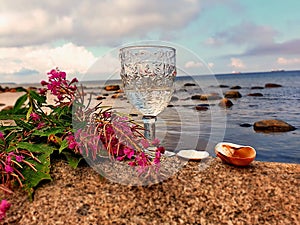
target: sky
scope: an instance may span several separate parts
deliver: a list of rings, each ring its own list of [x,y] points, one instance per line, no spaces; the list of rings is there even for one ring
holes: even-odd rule
[[[127,45],[146,42],[167,44],[176,48],[178,55],[177,65],[180,70],[190,75],[210,72],[215,74],[222,73],[266,71],[277,70],[300,70],[300,0],[279,1],[269,0],[146,0],[38,0],[0,0],[0,82],[35,83],[45,78],[47,72],[56,67],[84,80],[107,79],[110,73],[116,73],[119,67],[118,54],[118,49]],[[97,75],[89,76],[89,71],[96,66],[99,70]]]

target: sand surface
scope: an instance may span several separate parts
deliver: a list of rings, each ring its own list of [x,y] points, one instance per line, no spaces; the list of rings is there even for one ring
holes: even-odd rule
[[[254,161],[249,167],[240,168],[224,164],[217,158],[213,158],[208,168],[203,168],[199,162],[189,162],[169,179],[154,185],[143,187],[131,186],[114,183],[104,178],[87,165],[81,166],[75,170],[71,168],[62,160],[56,161],[51,170],[53,181],[43,184],[36,190],[33,202],[29,201],[25,193],[19,190],[7,198],[13,203],[3,224],[22,224],[29,225],[40,224],[44,225],[51,224],[156,224],[283,224],[300,224],[300,164],[286,164]]]

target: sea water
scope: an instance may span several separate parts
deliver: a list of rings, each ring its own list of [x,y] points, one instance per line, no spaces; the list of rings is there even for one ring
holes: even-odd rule
[[[144,88],[146,89],[138,90],[125,90],[127,98],[133,106],[135,106],[137,110],[141,113],[146,116],[156,116],[166,108],[172,96],[173,90],[169,88],[148,88],[150,89]]]
[[[257,160],[294,163],[300,163],[300,71],[281,71],[279,72],[229,74],[202,76],[177,76],[175,83],[176,88],[169,106],[157,115],[157,136],[162,140],[164,145],[170,150],[189,149],[207,150],[212,155],[214,155],[214,147],[218,142],[226,141],[244,145],[251,145],[257,150]],[[254,131],[253,126],[247,127],[241,127],[240,124],[247,123],[251,125],[255,122],[264,119],[281,119],[296,127],[296,131],[273,133],[259,133]],[[242,94],[242,98],[236,99],[231,99],[234,105],[230,108],[226,109],[218,106],[218,100],[206,101],[194,100],[190,99],[192,95],[205,93],[216,93],[221,96],[233,86],[239,86],[242,88],[237,90]],[[139,117],[132,117],[136,121],[142,123],[141,113],[132,106],[124,93],[123,98],[113,99],[110,94],[105,100],[101,100],[103,105],[111,105],[118,111],[126,113],[138,113]],[[121,84],[121,80],[109,80],[103,81],[82,82],[86,92],[93,94],[92,105],[98,103],[95,96],[109,93],[102,88],[107,84]],[[169,94],[164,95],[162,90],[154,95],[158,96],[155,104],[159,105],[159,102],[165,102],[165,97]],[[196,111],[195,106],[199,104],[208,104],[208,111]],[[274,83],[281,84],[283,87],[275,88],[264,88],[265,83]],[[248,94],[257,92],[264,95],[260,97],[247,96]],[[4,94],[0,94],[0,104],[2,95],[4,103],[6,99]],[[185,86],[186,83],[191,83],[196,86]],[[258,86],[263,89],[251,89]],[[135,94],[136,99],[142,98]],[[161,108],[158,108],[156,112],[160,112]],[[26,86],[34,86],[32,83]],[[15,86],[13,85],[1,85],[4,86]],[[25,86],[19,84],[16,86]]]

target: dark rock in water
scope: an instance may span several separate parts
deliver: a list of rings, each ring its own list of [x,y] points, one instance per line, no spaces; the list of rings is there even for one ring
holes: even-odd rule
[[[262,97],[264,95],[261,93],[249,93],[248,96]]]
[[[235,91],[227,91],[224,96],[226,98],[240,98],[243,96],[239,93],[241,92]]]
[[[218,100],[222,98],[218,93],[212,93],[210,94],[204,94],[200,95],[200,100],[204,101],[211,100]]]
[[[222,84],[218,86],[221,88],[229,88],[229,86],[227,85],[222,85]]]
[[[200,100],[204,101],[211,100],[217,100],[223,98],[217,93],[213,93],[209,94],[204,94],[198,95],[194,95],[190,98],[193,100]]]
[[[114,99],[119,98],[123,98],[123,95],[122,95],[118,93],[116,94],[114,94],[110,97]]]
[[[184,104],[180,106],[188,108],[194,108],[194,105],[186,104]]]
[[[270,120],[262,120],[254,123],[254,130],[260,132],[283,132],[292,131],[296,129],[295,127],[281,120],[278,120],[272,119]]]
[[[102,96],[98,96],[97,95],[96,100],[102,100],[107,98],[103,96]]]
[[[28,87],[27,90],[32,90],[36,91],[37,89],[37,87]]]
[[[232,101],[226,98],[224,98],[220,100],[219,105],[220,106],[225,108],[229,108],[229,107],[233,106],[233,105]]]
[[[251,127],[253,125],[248,123],[243,123],[239,125],[241,126],[239,127]]]
[[[202,95],[194,95],[190,97],[192,98],[190,99],[195,100],[200,100],[201,96]]]
[[[120,90],[120,86],[118,85],[107,85],[107,87],[106,85],[104,89],[107,91],[116,91]]]
[[[209,108],[206,106],[201,106],[197,105],[196,107],[195,105],[195,109],[199,111],[207,111]]]
[[[266,85],[265,83],[265,88],[275,88],[282,87],[282,85],[273,83],[267,83]]]
[[[236,85],[238,86],[233,86],[229,89],[241,89],[243,87]]]
[[[196,106],[208,107],[211,105],[209,104],[199,104]]]
[[[170,101],[178,101],[180,99],[178,97],[174,96],[173,95]]]
[[[170,108],[173,107],[175,106],[173,104],[170,104],[166,106]]]
[[[196,84],[194,83],[185,83],[184,85],[185,87],[192,86],[196,86]]]
[[[251,89],[264,89],[264,87],[258,86],[255,86],[251,87]]]
[[[135,113],[130,113],[129,115],[133,117],[137,117],[139,115]]]
[[[109,96],[109,94],[108,93],[104,93],[103,96]]]

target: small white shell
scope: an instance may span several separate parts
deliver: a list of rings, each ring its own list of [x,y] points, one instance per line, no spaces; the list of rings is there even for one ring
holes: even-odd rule
[[[208,157],[209,155],[209,153],[205,151],[189,150],[181,150],[177,153],[177,157],[178,156],[182,158],[193,160],[200,160]]]

